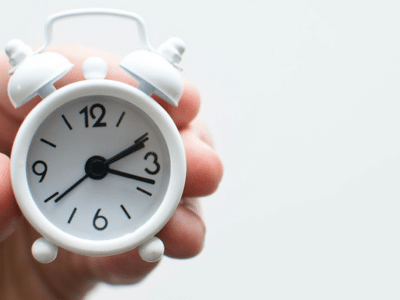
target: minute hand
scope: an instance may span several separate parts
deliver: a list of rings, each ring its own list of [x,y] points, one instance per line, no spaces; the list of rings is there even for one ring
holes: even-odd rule
[[[147,135],[149,134],[147,133],[137,139],[133,145],[129,147],[112,157],[105,161],[105,164],[109,165],[125,157],[126,156],[131,154],[145,147],[144,142],[146,142],[148,139]]]

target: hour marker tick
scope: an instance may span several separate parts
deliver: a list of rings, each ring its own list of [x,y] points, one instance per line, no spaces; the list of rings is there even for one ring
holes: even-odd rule
[[[59,192],[57,192],[55,193],[46,199],[45,198],[44,203],[46,203],[59,194]]]
[[[138,190],[143,193],[149,196],[151,196],[153,195],[149,192],[139,187],[137,187],[137,191]]]
[[[41,137],[40,141],[54,148],[56,148],[56,145],[42,138]]]
[[[131,220],[131,216],[130,215],[124,206],[125,205],[120,205],[121,208],[129,220],[130,218]]]
[[[119,126],[125,114],[125,112],[123,112],[120,117],[116,125],[116,127],[120,127]]]
[[[77,208],[75,207],[70,216],[68,220],[68,224],[70,224],[77,210]]]
[[[70,130],[74,129],[72,127],[66,118],[65,115],[62,115],[62,118],[69,129]]]

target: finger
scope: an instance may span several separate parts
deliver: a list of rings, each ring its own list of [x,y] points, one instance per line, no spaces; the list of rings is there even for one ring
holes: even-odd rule
[[[119,67],[120,57],[106,52],[81,46],[70,46],[68,47],[53,47],[48,51],[56,52],[66,57],[75,66],[64,77],[54,84],[56,88],[59,88],[77,81],[84,80],[82,72],[82,65],[86,59],[94,56],[98,56],[104,59],[109,67],[107,77],[109,79],[123,82],[133,86],[137,86],[137,82]],[[171,116],[178,128],[182,128],[195,118],[198,113],[200,106],[200,96],[194,85],[184,79],[184,90],[178,108],[166,103],[157,96],[153,96],[160,104]],[[8,100],[7,87],[7,79],[0,81],[0,109],[4,115],[14,120],[15,123],[9,131],[6,138],[0,135],[0,139],[6,142],[9,148],[20,124],[28,113],[42,100],[39,96],[34,97],[31,101],[16,110]],[[0,53],[0,78],[9,78],[8,72],[11,68],[8,63],[7,57],[2,53]]]
[[[168,112],[178,128],[182,128],[186,126],[195,119],[199,112],[201,100],[200,99],[200,95],[196,87],[192,83],[187,80],[184,80],[184,87],[183,91],[178,107],[175,107],[159,98],[158,96],[152,97],[157,100],[160,105]]]
[[[15,201],[11,185],[10,172],[10,162],[8,157],[0,152],[0,242],[4,240],[14,231],[17,226],[21,213]]]
[[[211,138],[204,128],[196,121],[187,128],[181,132],[181,133],[185,148],[187,165],[187,170],[185,186],[183,194],[184,197],[197,197],[209,195],[216,191],[222,178],[223,170],[223,166],[219,157],[211,146]]]
[[[104,59],[107,63],[109,68],[108,73],[106,78],[109,79],[124,82],[133,86],[137,86],[137,82],[122,69],[119,65],[121,58],[106,52],[101,51],[79,46],[56,48],[54,51],[63,55],[69,59],[74,66],[74,68],[63,78],[55,85],[60,87],[78,80],[84,80],[81,69],[84,62],[87,58],[94,56],[98,56]],[[169,104],[156,95],[152,96],[171,116],[178,128],[184,127],[195,118],[199,111],[200,105],[200,97],[196,87],[188,81],[184,79],[184,89],[178,107]]]
[[[198,254],[203,249],[206,231],[205,225],[200,215],[200,209],[198,199],[190,198],[184,198],[180,204],[172,217],[166,225],[157,235],[164,243],[165,247],[165,254],[175,258],[189,258]]]
[[[10,155],[12,147],[12,143],[20,125],[20,122],[17,121],[9,115],[7,114],[0,108],[0,152],[6,154],[6,155]]]
[[[140,256],[137,248],[130,251],[117,255],[108,256],[99,258],[95,257],[88,257],[90,271],[91,269],[92,276],[96,281],[100,281],[112,284],[132,284],[140,281],[145,277],[157,266],[159,262],[150,263],[143,260]]]
[[[214,143],[213,141],[210,133],[204,122],[200,118],[196,118],[190,123],[190,127],[186,128],[192,131],[200,140],[204,142],[208,145],[214,148]]]

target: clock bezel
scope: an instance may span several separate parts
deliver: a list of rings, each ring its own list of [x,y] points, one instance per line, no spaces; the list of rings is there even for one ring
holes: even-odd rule
[[[79,254],[95,256],[111,255],[121,253],[137,247],[151,238],[161,230],[171,217],[179,203],[182,195],[186,176],[186,162],[183,144],[178,130],[168,113],[153,99],[141,91],[125,83],[104,79],[95,79],[76,82],[61,88],[51,94],[38,104],[25,119],[18,132],[13,146],[11,158],[11,177],[14,193],[21,210],[31,225],[48,240],[56,245]],[[139,228],[133,232],[110,240],[91,240],[77,237],[63,231],[46,218],[37,205],[30,192],[26,171],[27,157],[31,141],[42,121],[46,118],[56,109],[69,101],[85,96],[94,96],[97,95],[113,96],[131,103],[139,108],[151,118],[160,130],[166,142],[170,158],[170,181],[164,199],[154,215]]]

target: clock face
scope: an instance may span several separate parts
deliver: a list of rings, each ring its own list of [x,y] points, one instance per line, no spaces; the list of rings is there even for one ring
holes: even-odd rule
[[[51,223],[66,233],[87,240],[108,240],[120,237],[134,232],[149,220],[160,207],[167,191],[171,176],[171,161],[166,141],[160,129],[148,115],[136,105],[114,96],[92,95],[77,98],[61,105],[45,117],[33,135],[28,147],[25,168],[30,193],[33,200],[40,211]]]

